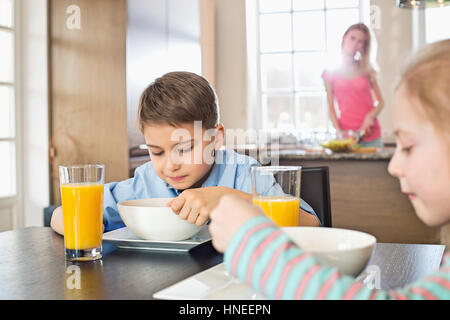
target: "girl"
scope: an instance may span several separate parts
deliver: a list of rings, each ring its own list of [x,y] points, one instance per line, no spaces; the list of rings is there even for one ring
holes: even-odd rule
[[[370,65],[370,46],[371,38],[369,30],[363,23],[351,25],[344,34],[341,47],[341,57],[342,55],[341,67],[333,71],[324,71],[322,75],[327,93],[330,117],[333,124],[337,131],[344,130],[351,130],[360,131],[364,136],[361,143],[361,147],[383,147],[381,136],[381,129],[377,117],[383,107],[384,102],[377,82],[375,76],[375,72]],[[337,117],[334,105],[336,99],[340,113],[339,120]],[[374,103],[373,96],[375,97],[377,104]]]
[[[224,196],[211,214],[210,230],[215,248],[224,253],[224,264],[229,271],[269,298],[303,299],[450,299],[450,252],[444,255],[441,269],[428,277],[400,289],[387,291],[370,289],[361,282],[351,277],[342,275],[333,268],[328,267],[298,247],[267,218],[258,207],[234,197]],[[440,226],[450,221],[450,126],[450,72],[450,39],[430,45],[421,50],[404,73],[396,89],[394,105],[394,120],[397,148],[388,168],[390,174],[399,179],[402,192],[408,195],[419,218],[430,226]]]

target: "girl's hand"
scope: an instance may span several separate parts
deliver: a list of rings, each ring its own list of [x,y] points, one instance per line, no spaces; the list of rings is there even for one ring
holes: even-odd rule
[[[377,118],[370,113],[368,113],[365,117],[365,118],[360,128],[361,133],[362,132],[364,132],[365,135],[369,135],[370,134],[375,123],[375,118]]]
[[[209,227],[209,231],[212,237],[212,243],[215,249],[220,252],[225,252],[234,235],[243,224],[252,218],[259,215],[264,215],[263,211],[259,207],[254,205],[249,201],[235,195],[224,195],[221,199],[216,207],[212,211],[210,216],[211,220]]]

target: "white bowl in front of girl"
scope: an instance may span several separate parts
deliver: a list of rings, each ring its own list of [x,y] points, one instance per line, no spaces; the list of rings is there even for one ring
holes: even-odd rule
[[[290,239],[302,249],[312,254],[324,263],[330,266],[335,267],[343,274],[355,277],[359,275],[366,267],[372,255],[376,242],[376,238],[370,234],[358,231],[338,228],[314,227],[282,227],[283,231],[287,234]]]
[[[176,214],[166,204],[174,198],[153,198],[151,199],[142,199],[125,201],[118,203],[118,210],[121,217],[126,226],[135,234],[145,240],[166,241],[179,241],[189,239],[200,231],[201,227],[190,223],[186,220],[182,219]]]

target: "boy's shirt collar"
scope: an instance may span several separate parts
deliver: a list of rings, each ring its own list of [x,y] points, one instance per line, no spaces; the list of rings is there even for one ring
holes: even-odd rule
[[[219,182],[219,168],[220,164],[216,163],[219,156],[221,160],[223,156],[223,151],[219,149],[216,153],[215,157],[215,161],[212,165],[212,169],[210,170],[207,178],[202,184],[200,187],[218,186]],[[168,189],[174,191],[177,196],[182,193],[182,192],[187,189],[176,189],[169,184],[165,180],[161,179]],[[191,188],[186,188],[188,189],[192,188],[190,187]]]

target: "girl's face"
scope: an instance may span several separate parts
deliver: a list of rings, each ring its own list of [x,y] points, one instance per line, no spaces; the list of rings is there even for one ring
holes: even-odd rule
[[[351,29],[345,36],[343,40],[343,51],[347,54],[353,57],[356,53],[358,51],[363,54],[364,43],[365,45],[366,38],[365,34],[361,30],[355,29]]]
[[[448,141],[438,133],[432,123],[425,118],[421,113],[418,102],[408,97],[408,94],[403,85],[397,90],[395,97],[393,116],[395,133],[397,145],[395,153],[389,164],[388,172],[399,179],[402,192],[408,196],[419,218],[429,226],[440,226],[450,221],[450,146]]]

